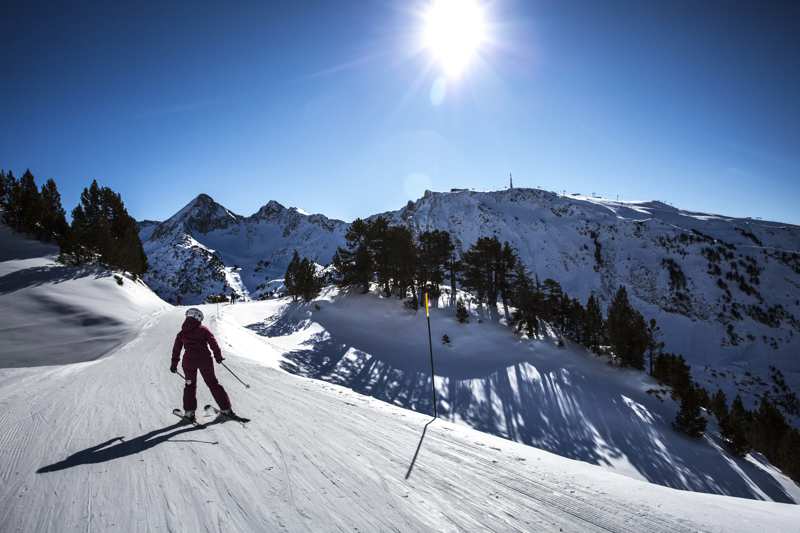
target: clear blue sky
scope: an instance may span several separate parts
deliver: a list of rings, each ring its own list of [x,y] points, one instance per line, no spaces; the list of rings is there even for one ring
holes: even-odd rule
[[[270,199],[346,220],[401,206],[428,187],[439,191],[454,187],[501,188],[512,170],[516,185],[638,199],[660,199],[684,208],[800,222],[800,3],[714,1],[484,1],[490,40],[460,79],[449,81],[443,98],[431,93],[440,72],[428,53],[418,51],[420,21],[414,0],[222,3],[170,2],[124,6],[122,2],[63,2],[61,7],[13,0],[0,6],[0,168],[57,179],[68,211],[92,177],[120,192],[134,217],[164,219],[198,193],[206,192],[237,213],[250,214]]]

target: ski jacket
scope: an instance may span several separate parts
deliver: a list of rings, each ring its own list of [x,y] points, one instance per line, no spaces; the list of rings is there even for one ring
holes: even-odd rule
[[[213,334],[197,320],[188,316],[184,322],[180,331],[176,336],[172,352],[172,365],[176,367],[179,361],[182,348],[185,348],[184,361],[188,361],[200,366],[206,363],[211,363],[211,350],[218,361],[221,357],[221,350]],[[211,349],[209,352],[209,345]]]

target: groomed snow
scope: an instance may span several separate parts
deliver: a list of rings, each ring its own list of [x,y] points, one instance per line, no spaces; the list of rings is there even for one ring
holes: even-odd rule
[[[218,374],[239,412],[254,419],[246,426],[231,422],[213,424],[204,429],[178,425],[170,410],[180,404],[182,381],[168,371],[171,343],[183,319],[184,309],[166,307],[144,295],[134,298],[112,280],[91,276],[70,280],[34,277],[28,286],[16,273],[25,270],[4,260],[0,283],[14,283],[13,297],[1,300],[3,317],[33,323],[46,307],[28,308],[37,288],[116,319],[124,336],[90,361],[55,365],[0,368],[0,531],[401,531],[797,531],[798,506],[680,491],[636,480],[440,419],[430,424],[429,417],[332,384],[285,373],[279,366],[289,359],[279,345],[236,324],[236,316],[264,311],[255,304],[204,306],[207,322],[220,338],[228,364],[252,386],[246,390],[219,366]],[[23,344],[32,358],[50,341],[42,330],[31,327]],[[92,335],[92,326],[69,325],[62,333]],[[82,283],[82,299],[61,290],[71,282]],[[71,310],[56,306],[47,320],[71,316]],[[211,401],[206,387],[199,385],[199,405]],[[10,260],[36,262],[31,254]],[[64,345],[63,353],[75,354],[73,345]]]
[[[431,418],[322,382],[301,378],[234,356],[237,334],[226,332],[228,363],[252,385],[247,391],[222,370],[219,374],[238,411],[254,419],[247,427],[229,421],[202,430],[174,425],[169,409],[179,404],[181,381],[167,371],[171,340],[182,320],[182,308],[153,317],[137,339],[94,362],[58,367],[2,370],[0,382],[2,445],[0,504],[0,531],[152,530],[293,531],[303,530],[420,531],[751,531],[756,527],[788,532],[797,527],[797,506],[677,491],[619,476],[601,469],[440,420],[425,427]],[[210,401],[209,393],[200,385],[199,403]],[[206,309],[212,328],[218,329],[211,306]]]

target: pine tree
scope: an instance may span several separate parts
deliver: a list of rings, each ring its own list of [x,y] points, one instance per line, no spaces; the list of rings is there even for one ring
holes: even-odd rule
[[[797,482],[800,482],[800,453],[797,452],[800,450],[800,431],[793,428],[786,432],[781,440],[778,447],[777,466],[787,475]]]
[[[457,301],[456,312],[456,317],[459,323],[463,323],[468,322],[469,315],[465,303],[460,297]]]
[[[405,298],[410,294],[415,305],[417,301],[416,287],[417,261],[417,248],[414,242],[412,234],[408,228],[400,226],[391,226],[386,229],[384,244],[389,263],[386,270],[391,282],[390,292],[399,298]],[[437,283],[435,293],[431,294],[435,302],[439,295]]]
[[[371,262],[375,278],[380,289],[385,296],[391,296],[392,264],[391,247],[387,241],[389,237],[389,225],[387,220],[383,217],[379,216],[366,224],[366,241],[367,249]]]
[[[137,277],[147,271],[147,260],[138,233],[138,228],[134,219],[128,214],[120,195],[107,187],[100,188],[95,179],[89,187],[84,189],[81,195],[81,202],[72,212],[73,221],[71,226],[69,243],[61,251],[71,256],[76,263],[98,260],[110,267],[127,271]]]
[[[508,304],[511,298],[513,283],[513,276],[519,260],[515,251],[508,242],[504,242],[496,271],[497,281],[497,286],[503,307],[505,317],[507,321],[511,320]]]
[[[298,273],[301,261],[297,250],[295,250],[286,271],[284,278],[284,287],[285,285],[287,295],[292,296],[295,301],[299,295],[298,284]]]
[[[530,338],[538,337],[540,332],[539,321],[543,314],[543,296],[537,284],[532,281],[521,262],[516,264],[511,294],[512,305],[516,308],[512,316],[512,323],[518,331],[525,331]]]
[[[690,387],[682,396],[679,411],[673,424],[676,430],[680,431],[693,438],[699,438],[705,431],[707,422],[701,413],[700,404],[698,400],[697,393],[694,387]]]
[[[584,315],[583,334],[583,344],[589,349],[598,354],[605,335],[605,323],[598,301],[592,293],[588,299]]]
[[[728,415],[727,399],[725,393],[720,389],[711,397],[710,408],[720,424]]]
[[[11,215],[12,227],[17,231],[32,234],[37,234],[40,226],[41,198],[33,176],[30,170],[26,170],[19,182],[15,183],[11,196],[11,203],[9,213]]]
[[[778,454],[778,448],[783,437],[789,429],[789,426],[780,410],[772,403],[767,395],[761,397],[758,409],[752,413],[751,421],[748,434],[748,439],[753,448],[763,453],[766,457],[772,461],[776,459]]]
[[[7,192],[8,188],[6,175],[4,171],[0,168],[0,209],[5,209],[6,200]]]
[[[417,256],[417,282],[420,287],[429,286],[435,302],[441,292],[440,286],[444,283],[446,271],[450,264],[454,249],[449,232],[435,230],[423,232],[419,236],[419,242]]]
[[[455,305],[457,294],[456,289],[457,291],[457,277],[460,270],[460,263],[457,259],[455,253],[451,253],[450,259],[448,263],[450,282],[451,291],[450,298],[450,304],[451,306]]]
[[[741,397],[737,394],[731,405],[729,412],[720,422],[720,430],[722,438],[726,441],[728,449],[733,453],[739,456],[745,456],[750,449],[750,444],[747,437],[750,415],[743,405]]]
[[[12,172],[8,171],[5,175],[1,176],[3,183],[3,193],[0,197],[0,207],[2,207],[4,211],[3,219],[9,226],[14,227],[14,206],[15,190],[18,185],[17,181]]]
[[[690,388],[692,384],[690,368],[681,355],[665,353],[657,355],[654,367],[654,372],[653,376],[662,383],[663,383],[673,388],[673,397],[677,397],[682,396],[684,392]]]
[[[42,186],[40,195],[41,201],[41,227],[40,238],[58,243],[63,244],[66,240],[69,227],[66,221],[65,212],[61,203],[61,197],[54,180],[50,179]]]
[[[654,368],[654,361],[657,354],[660,353],[664,346],[664,342],[660,342],[661,331],[655,319],[651,319],[648,324],[647,331],[647,350],[649,362],[649,374],[653,376]]]
[[[338,248],[333,260],[334,266],[339,274],[339,285],[343,287],[355,286],[360,287],[362,292],[367,293],[375,271],[373,257],[370,251],[372,245],[373,235],[370,224],[361,219],[356,219],[350,226],[345,236],[347,243],[347,248]]]
[[[462,255],[462,287],[474,294],[478,302],[486,304],[493,319],[498,319],[497,308],[498,294],[504,273],[502,269],[504,265],[502,258],[502,246],[496,237],[481,237]]]
[[[541,293],[542,291],[542,304],[543,318],[548,321],[560,331],[562,329],[561,325],[563,320],[561,303],[563,299],[563,291],[560,284],[555,280],[548,278],[542,282]]]
[[[316,273],[316,267],[314,263],[307,258],[303,258],[300,262],[297,268],[297,284],[299,296],[303,298],[304,301],[309,302],[318,296],[320,292],[322,284]]]
[[[630,305],[625,287],[621,286],[618,290],[609,308],[607,325],[609,340],[616,356],[620,358],[622,365],[644,370],[644,353],[647,348],[649,340],[646,326],[643,316]]]

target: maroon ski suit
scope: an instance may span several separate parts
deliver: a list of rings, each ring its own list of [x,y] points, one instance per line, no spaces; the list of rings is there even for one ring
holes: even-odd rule
[[[176,368],[180,358],[181,349],[185,348],[182,366],[185,374],[186,382],[183,395],[183,410],[194,411],[197,406],[196,393],[197,379],[197,371],[199,371],[218,405],[221,410],[231,409],[230,401],[226,392],[216,378],[210,351],[208,347],[210,346],[218,363],[222,361],[221,351],[212,333],[197,320],[187,316],[182,326],[181,331],[177,334],[172,351],[172,369]]]

